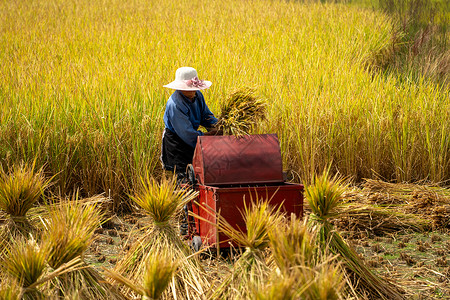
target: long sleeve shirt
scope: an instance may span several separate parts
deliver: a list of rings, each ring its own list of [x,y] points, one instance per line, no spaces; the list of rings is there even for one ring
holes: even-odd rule
[[[170,96],[167,103],[163,119],[166,128],[175,133],[187,144],[195,148],[198,136],[203,135],[203,133],[198,130],[199,126],[210,127],[218,121],[214,116],[207,106],[203,95],[200,91],[196,91],[196,95],[193,101],[183,95],[181,91],[177,90]]]

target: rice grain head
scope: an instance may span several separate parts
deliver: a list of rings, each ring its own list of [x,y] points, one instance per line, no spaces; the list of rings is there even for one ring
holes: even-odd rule
[[[311,185],[306,188],[305,192],[308,203],[313,213],[313,217],[326,220],[335,216],[338,214],[337,208],[342,204],[343,194],[346,190],[346,186],[344,183],[344,179],[337,174],[331,178],[329,174],[329,170],[325,170],[320,176],[315,176]]]

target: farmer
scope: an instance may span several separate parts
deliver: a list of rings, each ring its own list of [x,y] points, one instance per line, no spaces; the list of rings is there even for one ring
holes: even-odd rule
[[[172,171],[177,174],[178,180],[182,180],[185,176],[186,166],[192,162],[194,151],[197,141],[197,137],[203,135],[213,135],[217,134],[214,124],[218,121],[205,103],[204,97],[201,91],[210,87],[212,83],[209,81],[199,80],[196,69],[189,67],[182,67],[176,70],[175,80],[163,86],[175,90],[168,100],[163,118],[165,126],[162,141],[162,150],[161,161],[165,170]],[[207,129],[206,134],[198,130],[200,124]]]

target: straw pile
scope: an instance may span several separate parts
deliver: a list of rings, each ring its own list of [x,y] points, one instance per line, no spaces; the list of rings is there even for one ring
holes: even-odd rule
[[[379,180],[366,179],[362,189],[356,189],[344,196],[348,204],[338,208],[340,212],[339,217],[334,223],[339,226],[339,228],[351,231],[364,231],[368,230],[377,235],[382,235],[405,230],[416,231],[420,231],[450,228],[450,190],[440,187],[420,184],[390,183]]]
[[[224,102],[221,108],[221,114],[215,127],[220,131],[222,131],[224,135],[235,135],[237,136],[249,134],[256,129],[258,122],[265,119],[266,109],[267,103],[255,95],[255,89],[249,88],[242,88],[231,93]]]

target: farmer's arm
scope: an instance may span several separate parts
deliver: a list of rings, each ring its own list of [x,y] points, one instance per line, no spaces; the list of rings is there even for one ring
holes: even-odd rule
[[[202,108],[202,113],[201,111],[202,118],[200,124],[201,125],[208,129],[214,127],[214,126],[218,121],[218,120],[210,110],[207,105],[202,94],[198,92],[197,97],[198,95],[198,101],[202,102],[201,103],[200,107]]]

